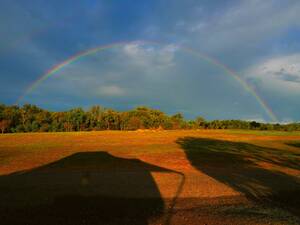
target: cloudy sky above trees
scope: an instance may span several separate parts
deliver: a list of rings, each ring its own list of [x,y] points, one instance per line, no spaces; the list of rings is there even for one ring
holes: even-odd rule
[[[83,1],[51,0],[1,0],[0,5],[0,75],[1,81],[0,102],[7,104],[14,104],[30,85],[54,66],[78,53],[88,49],[118,43],[123,44],[86,56],[62,68],[25,96],[21,103],[29,102],[52,110],[62,110],[77,106],[88,107],[94,104],[98,104],[120,110],[145,105],[163,110],[168,113],[182,112],[189,118],[201,115],[209,119],[242,119],[270,121],[270,117],[258,102],[256,97],[247,90],[218,63],[228,67],[247,83],[275,114],[279,121],[300,121],[300,2],[292,0],[272,0],[262,1],[254,0],[236,1],[232,0],[208,1],[191,0],[137,1],[132,0],[118,1],[109,0],[103,1],[89,0]],[[210,57],[216,64],[198,55]],[[190,48],[194,54],[184,48]]]

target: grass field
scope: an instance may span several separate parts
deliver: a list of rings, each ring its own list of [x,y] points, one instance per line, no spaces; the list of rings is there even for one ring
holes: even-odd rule
[[[196,130],[194,131],[140,131],[124,132],[118,131],[59,133],[7,134],[0,136],[0,215],[2,224],[299,224],[300,212],[300,132],[279,132],[226,130]]]

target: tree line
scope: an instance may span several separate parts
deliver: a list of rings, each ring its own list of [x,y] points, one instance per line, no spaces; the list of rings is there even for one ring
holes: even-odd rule
[[[67,111],[59,112],[54,112],[42,109],[35,105],[27,104],[20,107],[15,105],[9,106],[0,103],[0,129],[1,133],[34,132],[60,132],[81,131],[104,130],[127,130],[150,129],[163,129],[167,130],[184,129],[242,129],[265,130],[296,131],[300,131],[300,123],[280,124],[261,123],[254,121],[230,120],[219,120],[207,121],[202,117],[198,117],[194,120],[186,120],[181,112],[173,115],[168,115],[159,110],[142,106],[128,111],[118,111],[106,108],[96,105],[87,110],[80,108],[74,108]]]

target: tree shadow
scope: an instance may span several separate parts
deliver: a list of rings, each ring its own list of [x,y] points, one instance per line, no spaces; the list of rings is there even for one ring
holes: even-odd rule
[[[173,172],[166,169],[143,162],[137,159],[128,159],[115,157],[105,152],[80,152],[44,166],[27,171],[23,171],[0,177],[0,212],[1,224],[63,224],[67,225],[86,224],[148,224],[149,219],[154,218],[162,214],[164,209],[164,203],[162,199],[158,188],[150,172]]]
[[[264,169],[257,164],[262,163],[271,163],[274,165],[300,170],[299,164],[300,160],[299,155],[275,149],[262,147],[246,143],[225,141],[210,139],[190,137],[177,139],[177,143],[181,146],[190,162],[195,168],[213,178],[229,186],[235,190],[243,194],[248,198],[255,201],[266,204],[270,204],[283,207],[298,216],[300,215],[300,183],[299,178],[277,171],[270,169]]]

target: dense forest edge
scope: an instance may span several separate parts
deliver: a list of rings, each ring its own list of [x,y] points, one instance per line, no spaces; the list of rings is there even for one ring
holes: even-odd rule
[[[7,133],[30,132],[59,132],[82,131],[111,130],[127,130],[150,129],[163,129],[167,130],[188,129],[237,129],[260,130],[293,131],[300,131],[300,122],[285,124],[262,123],[254,121],[232,120],[217,120],[207,121],[202,117],[198,117],[194,120],[186,120],[181,112],[173,115],[169,115],[159,110],[142,106],[128,111],[118,111],[111,109],[107,109],[100,106],[93,106],[87,110],[80,108],[74,108],[68,111],[56,112],[47,111],[35,105],[27,104],[20,107],[15,105],[9,106],[0,103],[0,133]]]

